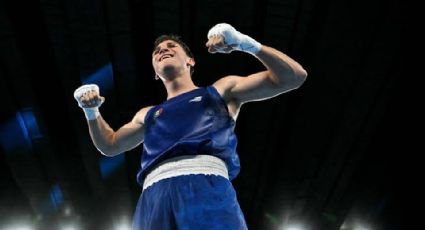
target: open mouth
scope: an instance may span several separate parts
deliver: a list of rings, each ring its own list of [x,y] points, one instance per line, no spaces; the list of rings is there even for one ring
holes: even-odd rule
[[[173,57],[171,54],[166,54],[162,56],[161,56],[159,60],[160,61],[164,60],[165,59]]]

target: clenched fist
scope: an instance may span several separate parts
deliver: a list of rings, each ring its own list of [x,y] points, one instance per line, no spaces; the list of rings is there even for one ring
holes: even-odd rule
[[[74,94],[74,98],[76,99],[78,103],[81,108],[87,108],[100,107],[101,105],[104,101],[104,97],[100,96],[99,89],[98,85],[92,84],[87,84],[89,85],[84,85],[75,90]]]
[[[75,99],[78,103],[79,107],[81,107],[85,113],[87,120],[95,120],[100,114],[98,108],[101,106],[105,99],[101,96],[100,95],[98,86],[94,84],[88,84],[80,87],[74,91],[74,97]]]
[[[254,55],[258,53],[261,49],[261,44],[252,38],[246,35],[241,33],[229,24],[225,23],[219,23],[210,29],[207,36],[209,40],[206,44],[210,53],[217,53],[215,52],[224,53],[229,53],[235,50],[246,52]]]

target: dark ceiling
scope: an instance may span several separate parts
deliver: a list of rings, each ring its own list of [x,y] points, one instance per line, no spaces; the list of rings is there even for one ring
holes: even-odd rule
[[[404,47],[406,26],[410,21],[405,18],[406,6],[397,0],[348,1],[330,0],[246,0],[242,1],[210,0],[151,1],[133,0],[45,0],[24,2],[8,0],[0,2],[0,95],[2,99],[0,123],[0,228],[15,222],[27,222],[41,229],[59,229],[65,224],[73,223],[83,229],[110,229],[122,221],[129,221],[141,191],[136,181],[136,173],[139,168],[141,146],[114,158],[106,158],[97,151],[90,140],[84,115],[73,98],[73,91],[83,83],[98,83],[106,100],[101,109],[104,118],[116,129],[128,121],[140,107],[159,103],[167,98],[161,82],[155,80],[150,58],[155,37],[165,33],[180,34],[195,54],[196,64],[194,82],[202,87],[228,74],[246,75],[265,68],[254,58],[242,53],[209,55],[205,47],[207,30],[218,22],[227,22],[266,45],[279,49],[300,62],[310,75],[302,87],[267,101],[249,103],[243,106],[235,129],[239,139],[238,150],[242,165],[241,174],[233,182],[250,229],[284,229],[291,224],[300,223],[312,230],[360,229],[360,225],[369,230],[425,229],[419,213],[412,210],[423,207],[424,194],[421,188],[421,165],[410,134],[415,122],[405,96],[408,64]]]

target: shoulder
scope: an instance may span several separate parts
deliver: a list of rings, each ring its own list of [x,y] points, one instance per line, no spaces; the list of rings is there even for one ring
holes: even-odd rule
[[[141,124],[144,124],[144,122],[146,115],[150,109],[154,107],[155,106],[147,106],[139,110],[136,114],[133,119],[133,122]]]

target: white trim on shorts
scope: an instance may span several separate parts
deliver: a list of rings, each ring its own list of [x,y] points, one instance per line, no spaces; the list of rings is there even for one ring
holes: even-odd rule
[[[178,176],[196,174],[210,175],[214,175],[221,176],[229,180],[228,171],[225,162],[219,158],[214,156],[208,155],[185,155],[168,159],[160,163],[152,170],[148,173],[144,181],[142,191],[146,189],[150,186],[159,181],[165,179]]]

